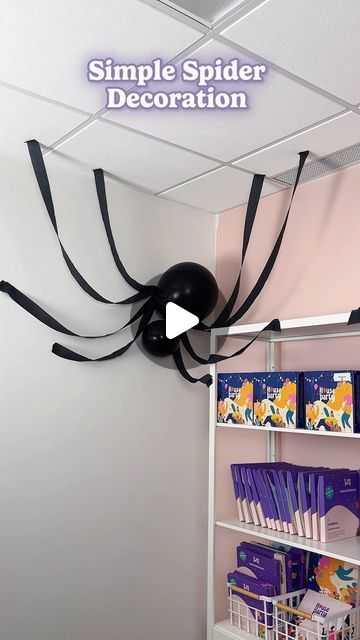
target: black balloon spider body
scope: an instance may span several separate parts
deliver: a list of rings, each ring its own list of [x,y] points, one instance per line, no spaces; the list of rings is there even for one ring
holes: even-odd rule
[[[243,353],[256,338],[230,356],[212,354],[207,358],[200,357],[193,348],[186,332],[173,339],[166,338],[165,313],[167,302],[173,302],[197,316],[201,322],[194,329],[208,333],[212,328],[233,325],[247,312],[262,290],[276,261],[285,231],[292,202],[308,152],[301,152],[297,174],[288,210],[274,247],[253,289],[237,310],[233,311],[238,297],[242,267],[250,239],[265,176],[258,174],[254,175],[246,213],[239,273],[230,297],[214,321],[208,325],[204,321],[215,308],[218,298],[218,287],[214,277],[204,266],[191,262],[180,263],[168,269],[155,284],[142,284],[130,276],[123,264],[117,250],[111,227],[106,195],[103,169],[94,170],[95,182],[100,211],[115,265],[123,278],[137,292],[126,299],[114,302],[105,298],[88,283],[71,260],[59,237],[54,206],[49,182],[40,145],[35,139],[26,143],[36,178],[50,220],[57,237],[64,260],[70,272],[81,288],[96,301],[109,305],[125,305],[142,302],[140,307],[122,327],[106,335],[114,335],[126,327],[138,323],[133,339],[117,350],[98,358],[89,358],[58,343],[53,344],[52,352],[58,356],[72,361],[85,362],[93,361],[100,362],[120,357],[141,336],[144,347],[150,353],[159,357],[172,356],[177,369],[186,380],[193,383],[200,381],[208,386],[213,382],[209,373],[197,379],[190,375],[183,362],[182,347],[196,363],[207,365]],[[36,303],[8,282],[1,281],[0,290],[6,293],[19,305],[45,325],[66,335],[92,339],[105,336],[80,335],[60,323]],[[265,329],[280,330],[279,320],[273,320]]]

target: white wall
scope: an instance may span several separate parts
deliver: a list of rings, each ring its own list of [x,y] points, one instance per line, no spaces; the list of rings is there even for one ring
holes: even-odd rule
[[[206,501],[207,479],[207,389],[184,382],[177,373],[160,367],[146,359],[135,346],[122,358],[106,363],[71,363],[51,355],[51,344],[57,340],[92,354],[109,352],[126,341],[121,335],[89,344],[53,332],[30,317],[4,294],[0,294],[0,385],[0,605],[1,637],[5,640],[121,640],[204,640],[205,632]],[[128,318],[129,308],[108,308],[89,299],[73,281],[63,261],[26,156],[21,160],[0,157],[0,275],[43,304],[47,310],[78,331],[99,332],[115,328]],[[109,184],[109,206],[119,250],[131,274],[145,281],[178,261],[197,260],[213,270],[215,216]],[[68,251],[90,282],[107,296],[117,300],[131,292],[114,267],[100,219],[92,177],[50,166],[50,174],[61,234]]]

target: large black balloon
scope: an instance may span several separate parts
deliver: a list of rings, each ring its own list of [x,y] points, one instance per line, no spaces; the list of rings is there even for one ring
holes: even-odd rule
[[[158,285],[161,290],[157,298],[158,308],[161,314],[165,315],[165,307],[168,302],[172,302],[182,307],[188,311],[194,314],[202,321],[214,308],[217,302],[218,296],[218,287],[215,279],[209,270],[197,263],[191,262],[183,262],[175,265],[167,270],[160,278]]]
[[[164,320],[156,320],[146,326],[142,334],[142,342],[145,349],[152,355],[159,357],[165,357],[174,353],[178,346],[180,338],[178,337],[169,340],[166,336],[166,324]]]

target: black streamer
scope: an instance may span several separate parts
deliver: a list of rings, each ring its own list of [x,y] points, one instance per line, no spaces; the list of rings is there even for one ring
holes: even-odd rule
[[[119,328],[111,332],[94,336],[95,335],[85,335],[79,334],[64,326],[35,302],[19,290],[9,283],[5,281],[0,281],[0,290],[8,295],[16,303],[36,319],[45,325],[54,330],[67,335],[72,336],[89,339],[93,339],[111,336],[117,333],[137,320],[150,306],[154,308],[153,302],[149,300],[143,304],[136,314],[130,318],[128,322]]]
[[[100,168],[94,170],[94,174],[97,194],[101,214],[107,237],[114,260],[116,266],[118,270],[127,283],[134,289],[143,292],[147,292],[149,296],[157,290],[156,286],[141,284],[129,275],[122,262],[118,253],[112,232],[107,202],[104,174],[103,170]]]
[[[254,177],[248,203],[245,222],[241,264],[239,274],[229,301],[219,316],[210,327],[200,323],[195,329],[205,331],[222,325],[227,327],[236,323],[250,308],[260,294],[270,275],[281,247],[293,201],[307,156],[309,151],[299,152],[299,164],[287,213],[278,237],[267,261],[255,285],[238,310],[229,318],[229,314],[234,306],[239,289],[243,263],[251,235],[263,184],[264,176],[256,174]],[[210,364],[228,359],[242,354],[259,336],[254,337],[246,346],[229,356],[217,356],[213,353],[207,360],[196,354],[187,335],[183,334],[180,339],[192,359],[200,364]],[[185,366],[178,356],[174,361],[179,371],[185,378],[183,370]],[[280,324],[278,320],[273,320],[267,328],[276,323]],[[193,378],[192,381],[202,381]],[[182,372],[178,367],[182,366]],[[277,328],[271,330],[281,330]],[[350,315],[349,324],[351,319]]]
[[[76,352],[58,343],[53,343],[52,352],[59,357],[69,360],[79,362],[100,362],[114,359],[121,356],[127,351],[140,335],[151,318],[154,312],[153,306],[144,312],[139,324],[138,328],[133,339],[122,347],[109,354],[96,358],[90,358]],[[149,300],[144,306],[152,301]]]
[[[83,290],[94,299],[105,304],[113,304],[117,305],[130,304],[142,300],[148,296],[147,289],[141,285],[134,287],[139,292],[124,300],[115,302],[108,300],[99,293],[88,283],[75,266],[66,251],[61,241],[59,236],[54,206],[48,177],[40,145],[37,140],[29,140],[27,144],[31,161],[35,175],[45,206],[59,243],[64,260],[72,276]]]
[[[258,297],[267,281],[270,275],[280,250],[281,245],[288,221],[291,208],[301,175],[309,151],[299,152],[299,164],[290,202],[284,222],[276,242],[270,255],[255,285],[252,290],[238,310],[225,322],[225,326],[230,326],[237,322],[249,309]]]
[[[211,327],[217,327],[222,326],[225,321],[229,318],[237,299],[239,291],[242,271],[244,261],[257,211],[265,176],[257,173],[253,178],[251,189],[248,202],[244,225],[243,242],[241,261],[239,274],[230,298],[217,318],[213,323]]]

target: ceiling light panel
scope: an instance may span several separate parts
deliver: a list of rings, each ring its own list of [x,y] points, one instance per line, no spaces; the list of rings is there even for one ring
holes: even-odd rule
[[[221,19],[231,11],[239,7],[244,4],[247,0],[178,0],[175,2],[168,0],[159,0],[159,9],[162,5],[166,5],[194,18],[207,25],[211,25]]]

